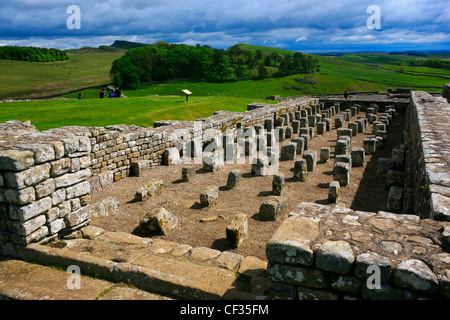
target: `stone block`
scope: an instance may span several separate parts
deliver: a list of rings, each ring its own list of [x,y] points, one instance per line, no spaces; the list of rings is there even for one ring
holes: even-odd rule
[[[364,166],[365,162],[365,152],[364,148],[356,147],[358,148],[352,148],[351,153],[351,159],[352,167],[357,167]]]
[[[22,189],[34,185],[50,178],[50,171],[51,165],[48,163],[44,163],[46,164],[39,165],[20,172],[4,172],[4,178],[6,186],[16,189]]]
[[[297,134],[299,133],[300,125],[300,121],[298,120],[294,120],[293,122],[292,120],[292,124],[293,134]]]
[[[308,150],[310,138],[311,137],[307,134],[302,134],[301,133],[300,138],[303,138],[304,142],[303,146],[303,150]]]
[[[374,266],[378,267],[380,271],[379,273],[380,277],[380,283],[385,283],[390,279],[392,271],[392,265],[388,257],[386,257],[374,252],[369,251],[364,253],[359,254],[356,258],[355,267],[355,273],[356,277],[365,280],[374,274],[373,268]]]
[[[75,211],[73,211],[69,213],[64,217],[64,221],[67,227],[71,228],[76,226],[82,223],[91,218],[91,212],[90,208],[87,206],[79,209]]]
[[[368,155],[374,154],[376,150],[377,139],[373,138],[367,138],[363,139],[363,147],[365,151],[365,154]]]
[[[204,192],[200,194],[200,202],[203,207],[210,207],[214,205],[218,202],[219,194],[219,188],[216,186],[210,186],[205,188]]]
[[[300,159],[302,160],[297,160],[294,165],[294,179],[303,182],[305,182],[308,175],[307,164],[305,159]]]
[[[391,158],[387,158],[380,157],[377,161],[377,174],[378,176],[386,178],[387,176],[388,171],[392,169],[392,160]]]
[[[306,117],[302,117],[299,119],[300,125],[300,129],[303,128],[307,128],[309,126],[308,123],[308,118]]]
[[[25,170],[35,165],[34,152],[27,150],[21,150],[7,149],[5,150],[0,150],[0,170],[11,171],[20,171]]]
[[[327,241],[320,246],[317,252],[316,257],[316,267],[320,269],[325,271],[329,271],[340,274],[347,274],[350,270],[354,262],[355,258],[351,246],[348,242],[344,241]]]
[[[268,174],[269,164],[269,157],[267,156],[261,156],[253,158],[251,168],[251,172],[253,176],[263,176]]]
[[[342,155],[349,154],[350,150],[350,145],[348,140],[343,139],[339,139],[336,141],[335,154],[336,155]]]
[[[269,221],[274,221],[281,217],[285,213],[286,209],[287,198],[280,196],[270,196],[260,205],[259,215],[262,220]]]
[[[227,183],[226,188],[229,189],[234,189],[242,178],[242,174],[240,170],[236,169],[230,172],[227,179]]]
[[[330,155],[330,148],[326,147],[322,147],[320,151],[320,162],[323,163],[327,163],[329,161]]]
[[[334,164],[333,171],[333,177],[334,181],[338,181],[339,182],[341,186],[347,186],[349,182],[350,166],[348,163],[341,162],[337,162]]]
[[[291,142],[296,144],[296,154],[298,155],[303,153],[304,145],[304,139],[302,138],[295,138],[291,139]]]
[[[308,172],[312,172],[316,166],[317,160],[317,151],[310,151],[308,152],[304,152],[303,155],[303,159],[306,160],[307,168]]]
[[[237,248],[241,246],[243,242],[247,239],[248,235],[248,217],[244,214],[237,214],[226,228],[226,237],[228,242],[232,248]]]
[[[307,119],[308,119],[308,126],[311,127],[315,127],[317,119],[318,118],[314,115],[309,115]]]
[[[169,212],[164,208],[160,207],[161,208],[156,208],[147,213],[140,222],[140,226],[141,230],[149,231],[151,233],[158,234],[162,234],[167,236],[170,231],[177,227],[178,223],[178,218],[174,215]]]
[[[403,202],[403,195],[404,193],[403,188],[392,186],[389,191],[387,202],[387,208],[389,212],[397,213],[401,213],[402,212]]]
[[[317,125],[317,133],[318,135],[322,135],[324,134],[326,130],[326,126],[325,122],[318,122]]]
[[[272,194],[273,194],[277,196],[281,196],[283,193],[283,191],[285,183],[285,178],[283,173],[279,173],[273,176],[272,187]]]
[[[335,119],[335,128],[338,129],[343,127],[344,123],[344,118],[340,116],[336,116]]]
[[[142,176],[144,172],[150,169],[150,164],[148,160],[137,160],[130,163],[130,175],[133,176],[138,177]]]
[[[166,148],[168,149],[164,150],[162,161],[162,164],[169,166],[180,163],[180,151],[176,148]]]
[[[9,214],[12,219],[22,221],[26,221],[40,214],[44,213],[52,207],[52,197],[46,197],[36,201],[35,201],[30,204],[23,206],[14,205],[10,205],[9,210]]]
[[[405,158],[405,150],[401,148],[394,147],[391,152],[392,164],[393,168],[398,169],[402,169],[404,168]]]
[[[437,291],[439,283],[437,277],[430,268],[427,264],[420,260],[414,259],[408,259],[398,264],[393,273],[393,279],[395,284],[399,286],[421,292],[427,292],[432,293]]]
[[[285,139],[291,139],[293,136],[293,128],[288,126],[289,127],[285,127]]]
[[[301,215],[292,215],[285,219],[278,229],[274,233],[266,246],[266,255],[271,264],[273,263],[290,264],[298,264],[306,266],[311,266],[314,261],[314,254],[310,244],[315,240],[316,240],[320,233],[318,220],[313,218],[300,216]]]
[[[208,172],[214,172],[219,170],[223,167],[224,163],[223,156],[223,150],[218,150],[215,152],[205,152],[203,155],[203,169]]]
[[[389,190],[392,186],[395,186],[403,188],[405,181],[405,176],[404,172],[400,171],[392,170],[388,170],[386,180],[386,186]]]
[[[271,132],[274,127],[274,121],[271,119],[266,119],[264,123],[264,127],[267,132]]]
[[[290,142],[281,146],[281,148],[280,161],[284,161],[295,160],[297,152],[297,145],[294,143]]]
[[[337,203],[339,202],[340,194],[340,185],[338,181],[332,181],[331,183],[330,181],[328,192],[328,202],[331,203]]]
[[[187,182],[194,180],[196,176],[196,172],[195,167],[194,165],[188,165],[182,168],[182,181]]]
[[[202,146],[200,140],[194,139],[193,140],[189,140],[186,144],[186,156],[190,158],[194,158],[201,157],[202,155]]]
[[[348,124],[348,128],[352,130],[352,136],[356,136],[358,132],[358,124],[355,122],[349,122]]]

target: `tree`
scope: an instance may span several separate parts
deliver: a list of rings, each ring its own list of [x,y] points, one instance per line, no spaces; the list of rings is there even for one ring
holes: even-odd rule
[[[258,66],[258,78],[264,78],[268,76],[268,71],[265,65],[263,64],[265,63],[260,63]]]
[[[279,71],[282,75],[286,75],[292,72],[292,59],[290,55],[286,55],[282,60],[279,67]]]

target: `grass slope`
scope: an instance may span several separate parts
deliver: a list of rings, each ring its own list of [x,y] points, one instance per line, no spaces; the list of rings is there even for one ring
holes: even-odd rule
[[[0,60],[0,95],[0,99],[15,98],[32,98],[64,93],[81,88],[98,85],[111,82],[110,75],[110,69],[113,61],[123,55],[123,51],[110,53],[90,53],[78,54],[68,53],[69,60],[60,62],[44,63],[27,62],[23,61]]]
[[[214,111],[223,110],[235,112],[242,112],[247,110],[247,104],[254,102],[263,102],[262,100],[247,98],[221,97],[191,97],[187,103],[184,97],[138,97],[134,98],[114,99],[101,99],[25,101],[0,103],[0,124],[11,119],[24,121],[28,120],[40,130],[68,126],[104,126],[116,124],[133,124],[144,127],[151,127],[154,121],[161,120],[194,120],[212,115]]]

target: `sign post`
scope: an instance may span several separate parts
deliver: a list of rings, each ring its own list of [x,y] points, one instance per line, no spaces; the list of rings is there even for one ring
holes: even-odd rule
[[[186,94],[186,102],[188,102],[188,98],[190,94],[191,96],[192,92],[188,91],[190,90],[185,89],[181,91]]]

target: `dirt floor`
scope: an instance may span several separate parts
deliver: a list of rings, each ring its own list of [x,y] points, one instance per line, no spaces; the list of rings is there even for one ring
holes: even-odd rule
[[[97,226],[109,231],[123,231],[142,236],[152,236],[139,230],[139,223],[143,216],[155,206],[163,206],[178,218],[178,227],[166,236],[156,236],[194,247],[207,247],[223,251],[230,250],[244,256],[255,256],[260,259],[266,260],[265,250],[266,244],[283,219],[275,221],[261,221],[258,216],[259,208],[264,199],[271,194],[273,176],[255,177],[251,176],[251,165],[248,161],[242,165],[226,165],[217,172],[204,172],[201,165],[196,165],[197,172],[195,181],[181,182],[181,170],[184,164],[153,168],[140,177],[131,177],[121,180],[104,190],[92,195],[92,204],[108,197],[115,196],[120,202],[119,214],[104,218],[92,218],[91,225]],[[402,143],[404,124],[404,114],[396,114],[388,129],[388,140],[384,148],[373,155],[366,155],[366,166],[351,168],[349,185],[341,188],[340,202],[350,209],[375,212],[385,211],[388,192],[385,188],[385,179],[376,175],[378,157],[390,157],[392,148]],[[319,161],[321,147],[330,147],[331,157],[327,164],[318,162],[314,171],[310,172],[306,182],[294,181],[293,176],[294,161],[280,161],[279,171],[285,174],[286,180],[283,196],[288,198],[288,212],[300,202],[313,202],[327,205],[328,185],[333,179],[334,149],[337,137],[335,128],[324,135],[316,135],[310,142],[309,150],[317,150]],[[226,239],[226,228],[236,213],[245,213],[248,217],[248,238],[242,246],[237,249],[230,248]],[[161,194],[155,196],[144,202],[134,202],[135,191],[155,179],[162,179],[164,184]],[[199,205],[199,197],[205,187],[214,185],[220,187],[218,205],[211,208],[204,208]],[[232,190],[225,189],[229,172],[234,169],[240,169],[243,176],[238,186]],[[373,137],[371,124],[367,130],[353,138],[352,147],[362,147],[364,138]],[[201,222],[202,218],[217,217],[217,219],[209,222]],[[290,141],[285,139],[282,144]],[[362,112],[357,116],[366,114]]]

